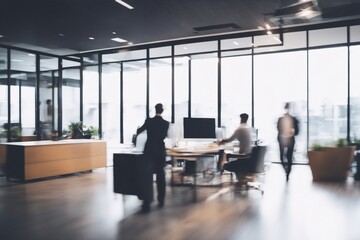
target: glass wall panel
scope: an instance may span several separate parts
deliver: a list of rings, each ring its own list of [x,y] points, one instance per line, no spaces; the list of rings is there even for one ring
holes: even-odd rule
[[[188,117],[188,113],[189,109],[188,107],[189,103],[189,65],[190,57],[176,57],[175,60],[175,67],[174,71],[175,81],[175,91],[174,95],[175,107],[175,122],[174,126],[176,139],[180,140],[183,139],[183,118]]]
[[[36,78],[35,55],[26,52],[11,50],[11,76],[10,74],[11,82],[11,124],[12,128],[11,135],[12,141],[20,140],[19,139],[21,135],[33,135],[35,128],[35,88]]]
[[[252,38],[250,37],[242,37],[244,38],[239,38],[227,39],[221,40],[221,50],[237,49],[246,48],[251,48],[252,46]]]
[[[119,63],[112,63],[110,64],[103,64],[102,71],[102,130],[103,132],[102,137],[109,143],[120,143],[120,71],[121,71]]]
[[[280,35],[281,34],[269,34],[263,33],[266,35],[255,36],[254,39],[254,47],[257,47],[271,45],[275,45],[281,44]]]
[[[68,125],[72,122],[76,122],[80,121],[80,68],[72,68],[68,69],[63,69],[62,78],[63,78],[62,85],[62,109],[63,107],[62,115],[62,119],[63,129],[68,129]]]
[[[231,51],[221,52],[221,56],[224,57],[236,56],[249,55],[253,52],[252,51],[251,49],[247,50],[237,50]]]
[[[7,142],[7,133],[4,128],[4,124],[8,122],[8,99],[7,72],[8,61],[7,56],[7,49],[3,48],[0,48],[0,142],[3,141]]]
[[[154,106],[158,103],[162,103],[164,108],[163,118],[168,121],[171,121],[171,98],[172,94],[171,87],[172,87],[171,80],[171,58],[166,58],[164,59],[155,59],[150,61],[150,82],[149,91],[150,102],[149,107],[150,116],[155,115],[155,110]]]
[[[358,26],[351,26],[350,29],[350,41],[353,42],[359,42],[360,40],[360,25],[356,25]]]
[[[84,67],[83,74],[83,122],[84,126],[91,126],[99,128],[99,77],[98,66],[90,66],[88,67]]]
[[[151,48],[150,51],[150,58],[163,57],[171,56],[171,46],[165,46],[167,47]]]
[[[53,102],[57,103],[57,95],[57,91],[58,73],[58,58],[40,55],[40,68],[39,91],[39,115],[40,123],[41,139],[51,139],[51,132],[58,129],[57,122],[57,115],[58,109],[57,104],[55,106]]]
[[[212,51],[217,51],[218,47],[218,42],[216,41],[211,41],[207,42],[193,43],[188,44],[176,45],[175,48],[175,55],[178,55],[192,53],[198,53]]]
[[[223,138],[231,136],[232,132],[240,125],[240,119],[239,115],[242,113],[249,113],[248,125],[251,126],[251,119],[252,111],[251,113],[252,97],[252,69],[251,65],[252,63],[251,56],[245,56],[243,57],[235,57],[223,58],[221,64],[222,69],[221,70],[221,124],[225,132]]]
[[[314,50],[309,51],[309,135],[309,144],[310,148],[313,143],[328,144],[333,143],[340,138],[347,138],[347,81],[348,77],[347,72],[348,63],[347,58],[347,47],[342,47],[340,48],[333,48]]]
[[[360,64],[360,46],[351,46],[350,49],[350,112],[350,136],[352,140],[360,139],[360,68],[358,67]]]
[[[218,68],[218,58],[216,57],[208,58],[208,56],[203,56],[206,58],[200,58],[204,55],[196,55],[196,59],[191,58],[191,117],[204,117],[217,118],[217,109],[218,96],[217,92]]]
[[[305,48],[306,46],[306,33],[307,32],[304,31],[300,32],[296,32],[284,33],[283,36],[283,45],[279,46],[266,47],[256,48],[254,50],[255,53],[267,52],[283,50],[299,48]]]
[[[346,27],[341,27],[337,28],[330,28],[326,29],[314,30],[309,31],[309,45],[310,47],[315,46],[319,46],[333,44],[346,43],[347,41],[347,31]]]
[[[290,102],[291,106],[291,114],[298,118],[300,122],[300,132],[296,139],[296,143],[294,155],[294,162],[306,161],[306,154],[307,150],[306,141],[307,127],[306,122],[307,110],[306,112],[307,94],[307,59],[306,51],[298,51],[294,52],[280,53],[258,55],[255,56],[254,63],[255,72],[254,83],[254,127],[258,129],[258,137],[268,146],[267,157],[273,161],[278,162],[280,161],[277,137],[277,119],[284,114],[284,106],[286,102]]]
[[[111,62],[124,61],[141,59],[145,59],[146,57],[146,50],[136,50],[132,51],[124,50],[123,51],[115,52],[116,53],[103,54],[102,57],[102,62],[104,63]]]
[[[138,127],[140,127],[144,122],[146,118],[146,61],[136,61],[132,62],[127,62],[123,63],[123,98],[124,114],[123,112],[124,120],[123,126],[124,132],[124,143],[131,143],[133,134],[135,134]]]

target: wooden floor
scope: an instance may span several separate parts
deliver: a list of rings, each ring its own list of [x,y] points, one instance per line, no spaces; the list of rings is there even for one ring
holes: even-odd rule
[[[25,183],[7,182],[4,177],[0,177],[0,240],[14,239],[18,240],[89,239],[153,239],[198,239],[211,239],[290,240],[295,239],[360,240],[360,183],[350,177],[346,183],[313,183],[308,165],[295,165],[289,182],[285,182],[285,176],[279,164],[272,164],[263,179],[264,195],[254,189],[247,193],[233,190],[233,185],[226,183],[219,187],[202,187],[197,189],[197,202],[193,203],[193,192],[191,187],[167,187],[167,196],[164,209],[157,209],[155,201],[150,214],[137,214],[141,203],[137,198],[113,193],[112,168],[100,169],[90,172]]]

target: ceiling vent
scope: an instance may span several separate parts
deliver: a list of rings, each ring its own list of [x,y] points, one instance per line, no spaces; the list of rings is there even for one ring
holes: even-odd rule
[[[234,29],[240,29],[240,26],[234,23],[224,23],[226,24],[211,25],[207,26],[197,27],[193,28],[194,31],[198,33],[198,32],[213,31]]]

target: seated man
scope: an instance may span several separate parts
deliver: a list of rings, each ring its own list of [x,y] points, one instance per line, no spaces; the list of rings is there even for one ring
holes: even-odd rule
[[[251,137],[250,128],[247,126],[248,114],[244,113],[243,112],[240,116],[241,122],[240,120],[240,125],[234,132],[231,137],[222,140],[218,142],[219,145],[227,143],[232,141],[236,139],[239,141],[239,154],[244,155],[244,158],[243,158],[233,161],[226,163],[222,166],[219,166],[221,170],[221,171],[226,170],[234,172],[242,171],[246,171],[250,168],[251,164],[250,158],[251,148]]]

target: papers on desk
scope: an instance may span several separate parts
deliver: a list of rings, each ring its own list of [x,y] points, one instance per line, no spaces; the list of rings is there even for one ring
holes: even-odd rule
[[[192,146],[188,147],[189,146],[181,147],[176,147],[169,149],[169,151],[177,153],[190,153],[194,154],[199,153],[199,154],[204,153],[212,153],[217,152],[222,149],[218,144],[214,143],[211,144],[203,145]]]

